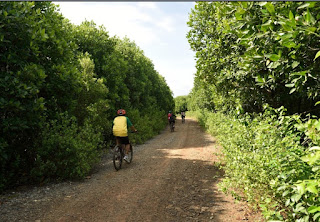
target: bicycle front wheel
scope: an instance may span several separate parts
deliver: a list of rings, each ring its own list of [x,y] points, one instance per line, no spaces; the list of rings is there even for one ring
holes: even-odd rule
[[[116,145],[114,148],[113,155],[113,161],[114,167],[117,171],[121,169],[122,163],[123,155],[121,151],[121,148],[120,147]]]

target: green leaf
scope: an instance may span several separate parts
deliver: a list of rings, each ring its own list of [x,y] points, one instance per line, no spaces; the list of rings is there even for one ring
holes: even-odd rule
[[[302,195],[306,192],[305,184],[303,182],[299,184],[296,184],[297,189],[299,194]]]
[[[294,61],[291,66],[292,66],[293,69],[297,67],[300,63],[301,62],[295,61]]]
[[[298,9],[300,9],[308,7],[310,4],[311,3],[306,3],[302,5],[297,8]]]
[[[296,208],[295,211],[296,212],[306,212],[306,208],[301,205],[303,204],[299,203]]]
[[[283,45],[288,48],[290,48],[288,49],[292,48],[296,46],[295,42],[291,41],[287,41],[283,42]]]
[[[312,193],[317,194],[318,194],[318,191],[315,185],[313,184],[311,185],[307,185],[306,190]]]
[[[295,84],[293,83],[289,83],[291,84],[285,84],[285,87],[291,88],[295,86]]]
[[[270,14],[274,14],[275,12],[273,4],[270,2],[268,2],[265,6],[267,10],[268,10]]]
[[[294,72],[289,75],[291,76],[306,76],[307,71],[302,71],[298,72]]]
[[[265,81],[263,80],[265,79],[260,76],[258,76],[254,79],[256,79],[256,82],[264,83]]]
[[[242,20],[243,19],[241,14],[238,12],[236,12],[235,15],[237,20]]]
[[[273,21],[269,20],[265,23],[261,25],[264,26],[269,26],[273,23],[271,22]]]
[[[284,40],[282,41],[289,39],[293,37],[294,36],[290,33],[282,35],[281,36],[281,40]]]
[[[245,8],[249,7],[248,6],[248,3],[244,1],[239,3]]]
[[[279,60],[281,56],[276,54],[272,54],[270,57],[270,60],[274,61],[278,61]]]
[[[268,68],[273,69],[274,69],[281,65],[281,63],[277,62],[273,62],[269,64],[268,67]]]
[[[308,27],[307,30],[309,30],[310,32],[314,32],[318,29],[315,27]]]
[[[295,21],[294,16],[291,10],[289,13],[289,18],[291,21]]]
[[[285,196],[289,194],[291,192],[289,190],[285,190],[287,191],[283,192],[282,196],[284,197]]]
[[[315,103],[315,105],[316,107],[319,103],[320,105],[320,101],[319,101]]]
[[[318,221],[316,220],[320,217],[320,213],[318,213],[314,215],[313,220],[316,221]]]
[[[315,150],[319,150],[320,152],[320,147],[319,146],[315,146],[313,147],[312,147],[308,150],[312,151]],[[320,121],[319,120],[319,122],[320,122]]]
[[[306,161],[309,165],[313,165],[316,161],[320,160],[320,152],[315,152],[317,153],[312,153],[302,157],[301,158],[305,163]]]
[[[289,206],[291,202],[291,199],[287,199],[285,203],[285,206]]]
[[[314,24],[315,23],[315,19],[314,18],[310,12],[308,8],[306,16],[306,22],[309,23]]]
[[[297,202],[301,199],[302,195],[298,194],[294,194],[296,195],[291,196],[291,200],[296,203]]]
[[[268,3],[266,2],[259,2],[258,5],[263,6],[264,6]]]
[[[315,56],[314,61],[320,56],[320,51],[318,51]]]
[[[253,58],[256,59],[262,59],[264,57],[260,55],[254,55]],[[320,101],[319,102],[320,104]]]
[[[291,196],[291,200],[294,202],[297,202],[301,199],[302,195],[298,194],[293,194],[295,195]]]
[[[291,94],[296,91],[296,88],[294,88],[290,90],[289,94]]]
[[[308,212],[310,213],[314,213],[320,211],[320,206],[312,206],[308,208]]]

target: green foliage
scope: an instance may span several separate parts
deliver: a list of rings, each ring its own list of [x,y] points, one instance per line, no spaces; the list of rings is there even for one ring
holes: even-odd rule
[[[78,94],[77,103],[74,114],[76,116],[79,123],[81,126],[87,119],[95,127],[103,132],[108,132],[111,123],[110,122],[108,112],[110,108],[109,105],[108,95],[109,91],[105,83],[105,78],[98,78],[94,70],[95,66],[89,54],[85,53],[85,54],[80,56],[79,60],[80,64],[79,70],[83,71],[80,78],[82,88]]]
[[[31,181],[44,181],[52,179],[83,178],[90,170],[98,159],[98,151],[101,146],[109,142],[111,130],[112,121],[117,109],[124,108],[132,112],[136,126],[141,133],[136,135],[133,141],[142,142],[159,132],[166,125],[165,112],[174,107],[173,95],[163,77],[158,74],[152,63],[135,44],[128,39],[121,40],[110,36],[104,27],[97,28],[94,22],[84,22],[78,26],[70,24],[57,10],[56,6],[50,2],[1,2],[0,19],[1,28],[0,43],[0,119],[0,192],[8,188]]]
[[[68,25],[60,14],[55,11],[55,6],[49,2],[1,2],[0,22],[1,26],[0,46],[1,50],[0,61],[0,105],[0,114],[1,118],[0,125],[0,136],[2,157],[1,162],[2,168],[0,178],[0,187],[9,187],[27,180],[27,176],[32,168],[35,155],[35,142],[38,138],[46,119],[55,119],[57,111],[73,110],[75,101],[75,96],[79,89],[78,73],[76,68],[74,56],[76,48],[75,44],[71,41],[71,36],[68,30]]]
[[[319,40],[319,21],[320,3],[314,2],[198,2],[192,12],[188,23],[191,29],[188,34],[188,38],[191,48],[196,51],[197,65],[197,71],[195,79],[195,88],[192,92],[194,102],[202,103],[206,108],[211,109],[207,103],[219,110],[229,110],[238,107],[246,112],[259,112],[263,110],[263,104],[267,103],[274,108],[285,106],[290,114],[307,112],[311,111],[319,115],[319,109],[314,111],[314,103],[319,100],[319,89],[320,85],[318,53],[319,49],[315,46]]]
[[[193,89],[188,100],[188,109],[196,111],[200,122],[211,133],[217,136],[224,149],[226,178],[224,182],[224,189],[243,197],[254,205],[260,207],[268,220],[284,221],[319,221],[320,216],[319,207],[319,136],[320,125],[318,119],[310,114],[319,116],[320,112],[315,107],[319,100],[319,49],[315,46],[320,39],[319,32],[320,4],[315,2],[198,2],[190,14],[188,39],[191,47],[196,53],[197,63],[197,70]],[[235,186],[240,190],[231,190]]]
[[[149,114],[151,113],[142,113],[137,110],[138,109],[128,111],[128,116],[134,125],[137,130],[138,128],[138,133],[136,134],[129,135],[130,141],[134,144],[139,143],[137,144],[142,143],[156,135],[161,132],[167,124],[166,112],[162,111],[158,111],[155,106],[152,110],[152,115]]]
[[[75,117],[70,116],[66,113],[59,115],[59,120],[55,120],[45,125],[45,126],[41,134],[41,140],[38,146],[36,156],[35,167],[31,170],[31,175],[35,180],[51,178],[65,179],[68,178],[82,178],[87,175],[92,168],[93,164],[97,162],[99,155],[97,148],[102,139],[101,134],[95,131],[92,125],[86,122],[82,127],[79,128]]]
[[[246,115],[236,117],[236,115],[226,115],[221,112],[214,113],[204,110],[195,112],[201,124],[212,134],[216,136],[223,147],[226,177],[222,185],[225,189],[235,193],[251,203],[254,206],[261,208],[267,220],[296,221],[317,221],[319,208],[320,204],[319,199],[319,182],[320,176],[319,171],[320,167],[319,163],[319,150],[317,146],[319,134],[314,127],[317,126],[317,121],[310,121],[316,124],[311,126],[309,122],[304,123],[298,115],[288,116],[284,114],[286,110],[282,107],[278,109],[272,109],[266,106],[264,113],[252,116]],[[307,135],[304,140],[309,143],[310,149],[305,149],[306,142],[300,140],[303,135]],[[308,127],[307,131],[304,127]],[[233,187],[237,187],[236,191]]]
[[[188,96],[179,96],[174,99],[175,103],[175,112],[177,113],[181,113],[183,111],[187,111],[188,109],[188,105],[187,107],[188,101]]]

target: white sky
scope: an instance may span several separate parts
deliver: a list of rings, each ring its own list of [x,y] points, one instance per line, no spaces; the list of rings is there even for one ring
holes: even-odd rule
[[[191,50],[186,37],[189,28],[186,23],[189,19],[189,14],[194,6],[195,2],[53,2],[60,5],[60,12],[73,23],[78,25],[86,19],[90,21],[93,20],[99,26],[103,24],[111,37],[115,35],[121,38],[126,36],[133,41],[143,50],[145,55],[152,60],[156,70],[165,78],[167,83],[173,92],[174,97],[182,95],[188,95],[193,86],[193,80],[196,70],[194,57],[195,53]]]

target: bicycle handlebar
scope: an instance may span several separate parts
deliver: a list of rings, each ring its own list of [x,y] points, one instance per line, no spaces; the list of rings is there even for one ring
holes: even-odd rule
[[[138,133],[137,129],[136,131],[131,131],[128,133]]]

